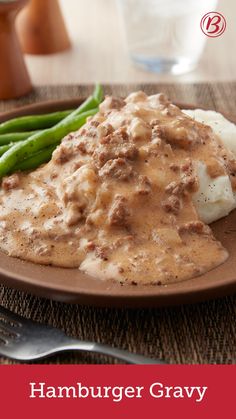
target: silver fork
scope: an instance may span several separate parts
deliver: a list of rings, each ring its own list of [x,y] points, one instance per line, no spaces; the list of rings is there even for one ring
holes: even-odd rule
[[[131,364],[165,364],[162,360],[153,359],[109,346],[98,343],[78,340],[68,336],[62,331],[56,328],[31,321],[13,313],[5,308],[0,307],[0,354],[8,358],[23,361],[32,361],[47,357],[55,353],[73,350],[93,352],[113,357]]]

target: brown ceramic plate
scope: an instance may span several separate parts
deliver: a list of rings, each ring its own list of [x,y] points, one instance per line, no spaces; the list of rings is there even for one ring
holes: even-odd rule
[[[166,286],[135,286],[121,285],[117,282],[96,280],[82,273],[77,269],[66,269],[37,265],[7,256],[0,251],[0,282],[8,286],[27,291],[41,296],[66,302],[103,306],[138,307],[173,305],[184,303],[190,303],[216,297],[228,295],[236,291],[236,210],[227,217],[211,225],[215,235],[229,251],[230,255],[227,261],[220,266],[201,276],[179,283]],[[72,108],[78,105],[81,101],[80,99],[42,103],[25,107],[0,115],[0,122],[16,116],[39,113]],[[182,108],[195,108],[191,105],[178,104]],[[236,122],[236,117],[229,117],[232,121]]]

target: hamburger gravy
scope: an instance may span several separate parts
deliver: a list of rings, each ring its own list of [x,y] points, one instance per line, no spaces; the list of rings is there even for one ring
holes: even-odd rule
[[[205,223],[225,215],[235,207],[236,171],[236,160],[209,126],[196,121],[169,102],[163,94],[148,96],[142,92],[131,93],[125,100],[108,96],[101,105],[99,113],[89,119],[79,131],[68,135],[56,149],[50,162],[31,173],[16,173],[3,179],[0,194],[0,248],[9,255],[37,263],[78,269],[92,276],[101,279],[115,279],[122,283],[141,284],[166,284],[184,280],[201,274],[223,263],[229,254],[214,237],[211,230]],[[215,195],[218,205],[218,212],[211,211],[206,205]]]

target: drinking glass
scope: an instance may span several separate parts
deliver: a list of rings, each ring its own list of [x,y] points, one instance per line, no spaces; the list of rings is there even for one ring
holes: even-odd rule
[[[200,25],[201,19],[205,13],[211,12],[215,10],[217,4],[217,0],[117,0],[118,8],[122,17],[129,54],[134,63],[148,70],[160,73],[165,73],[180,74],[192,70],[196,65],[201,55],[207,38],[201,30]]]

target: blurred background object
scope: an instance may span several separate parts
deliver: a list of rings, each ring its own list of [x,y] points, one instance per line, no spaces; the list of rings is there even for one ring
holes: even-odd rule
[[[58,0],[30,0],[29,4],[22,10],[17,20],[17,25],[18,33],[22,48],[24,53],[31,54],[38,54],[42,55],[47,54],[51,54],[63,51],[69,49],[71,45]]]
[[[206,38],[206,44],[197,66],[193,71],[181,75],[159,74],[146,71],[133,65],[125,47],[124,36],[116,5],[116,0],[59,0],[73,46],[72,49],[61,54],[49,55],[45,57],[39,56],[25,56],[34,85],[63,84],[88,84],[97,81],[104,83],[142,83],[165,82],[207,82],[235,80],[236,56],[233,52],[233,47],[236,37],[236,0],[219,0],[216,10],[225,16],[227,23],[227,27],[224,33],[216,38],[209,38],[203,34]],[[204,0],[196,0],[197,4],[206,1]],[[201,32],[199,21],[199,33]]]
[[[8,0],[0,1],[0,99],[9,99],[21,96],[27,93],[32,89],[31,84],[17,37],[15,27],[15,18],[20,9],[26,4],[28,0]]]
[[[190,71],[195,68],[202,53],[207,38],[200,29],[201,18],[210,11],[216,10],[217,0],[121,0],[117,0],[118,9],[122,18],[124,28],[126,37],[126,42],[129,55],[135,64],[147,70],[159,73],[164,73],[181,74]]]

